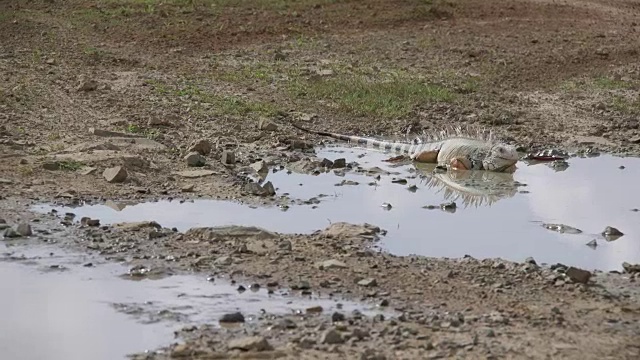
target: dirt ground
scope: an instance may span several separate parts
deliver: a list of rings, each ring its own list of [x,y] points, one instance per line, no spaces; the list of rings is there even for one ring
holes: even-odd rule
[[[276,166],[307,156],[321,139],[302,134],[290,125],[294,120],[314,129],[361,135],[393,137],[433,132],[444,126],[472,124],[486,127],[524,151],[553,148],[577,151],[597,150],[634,155],[640,154],[640,2],[627,0],[547,1],[396,0],[392,1],[287,0],[118,0],[0,1],[0,218],[11,224],[39,216],[23,212],[30,201],[99,201],[107,199],[217,198],[266,203],[274,201],[247,185],[252,163],[261,160]],[[306,277],[311,290],[379,302],[404,314],[398,319],[371,319],[352,316],[300,316],[293,319],[265,319],[257,325],[233,330],[193,329],[182,334],[189,342],[138,358],[343,358],[366,359],[490,358],[637,359],[640,354],[640,301],[633,275],[599,274],[585,285],[566,278],[564,270],[490,260],[397,257],[368,250],[376,231],[344,223],[311,236],[243,234],[235,240],[203,230],[168,234],[149,245],[149,228],[96,230],[107,246],[118,247],[124,234],[133,245],[117,249],[135,264],[160,245],[177,260],[177,269],[208,272],[219,257],[217,275],[239,274],[262,285],[293,286],[300,280],[288,274]],[[230,339],[254,334],[249,351],[231,350]],[[239,242],[267,241],[271,251],[238,249]],[[329,269],[318,269],[317,262],[337,260]],[[87,247],[79,238],[68,241]]]

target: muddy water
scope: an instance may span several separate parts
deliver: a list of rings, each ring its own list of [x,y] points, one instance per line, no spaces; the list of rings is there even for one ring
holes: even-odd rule
[[[424,166],[417,169],[411,164],[399,166],[384,162],[385,154],[351,148],[325,148],[318,155],[333,160],[343,157],[349,162],[357,161],[363,169],[376,167],[395,173],[382,175],[378,181],[373,176],[351,172],[341,177],[331,172],[315,176],[283,171],[268,174],[267,179],[273,182],[279,195],[286,193],[293,198],[314,199],[307,205],[293,205],[286,211],[250,207],[234,203],[206,200],[182,203],[176,201],[138,204],[118,210],[102,205],[86,206],[76,209],[57,207],[60,212],[72,211],[78,215],[101,219],[102,223],[129,221],[156,220],[164,226],[185,230],[193,226],[254,225],[276,231],[306,233],[325,227],[331,222],[344,221],[356,223],[368,222],[389,230],[380,246],[398,255],[416,254],[441,257],[458,257],[468,254],[477,258],[496,257],[519,261],[531,256],[539,262],[567,264],[592,269],[609,270],[620,269],[623,261],[640,262],[640,212],[630,211],[640,205],[640,193],[634,192],[640,173],[640,159],[605,156],[569,159],[569,168],[560,171],[545,164],[528,165],[522,162],[514,175],[479,172],[474,176],[454,178],[430,176],[433,167]],[[612,243],[605,240],[600,234],[606,226],[614,226],[626,234]],[[582,230],[579,234],[556,232],[543,227],[544,223],[567,225]],[[456,210],[442,211],[438,205],[450,201],[456,201]],[[359,184],[336,186],[345,180],[355,181]],[[598,245],[591,248],[585,244],[594,239]],[[38,211],[48,211],[51,207],[41,206]],[[405,178],[407,183],[393,182]]]
[[[127,271],[125,267],[111,263],[100,263],[100,259],[61,252],[58,247],[8,247],[0,243],[0,284],[2,284],[0,334],[0,358],[26,360],[47,359],[52,360],[85,359],[104,360],[125,359],[127,354],[152,350],[176,341],[173,332],[183,326],[207,322],[215,324],[223,313],[242,311],[249,323],[264,309],[271,314],[284,314],[318,305],[328,311],[335,310],[338,304],[335,300],[297,297],[294,304],[292,298],[277,293],[269,296],[266,290],[237,292],[235,286],[217,281],[213,283],[197,276],[173,276],[158,280],[126,281],[119,276]],[[366,314],[371,312],[355,303],[342,302],[342,312],[348,312],[357,309]]]

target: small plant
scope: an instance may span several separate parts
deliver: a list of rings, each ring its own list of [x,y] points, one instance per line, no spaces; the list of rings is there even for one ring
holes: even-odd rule
[[[76,171],[84,167],[84,164],[81,162],[73,160],[64,160],[59,162],[58,163],[59,169],[63,171]]]
[[[136,134],[141,132],[141,128],[138,125],[134,124],[128,124],[126,128],[125,127],[125,132],[130,133]]]

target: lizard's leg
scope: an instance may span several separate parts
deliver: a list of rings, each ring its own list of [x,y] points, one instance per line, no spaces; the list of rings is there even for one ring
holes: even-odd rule
[[[411,159],[417,162],[422,163],[437,163],[438,151],[439,150],[431,150],[429,151],[424,151],[412,154]]]
[[[449,163],[452,169],[461,170],[467,170],[471,169],[471,163],[468,159],[462,158],[452,158]]]

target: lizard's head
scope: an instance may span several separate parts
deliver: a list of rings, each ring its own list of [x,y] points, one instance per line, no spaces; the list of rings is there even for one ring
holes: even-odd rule
[[[484,169],[491,171],[502,172],[507,170],[511,168],[516,164],[520,157],[516,150],[515,146],[504,144],[497,144],[492,146],[488,155],[483,161],[483,165]]]

